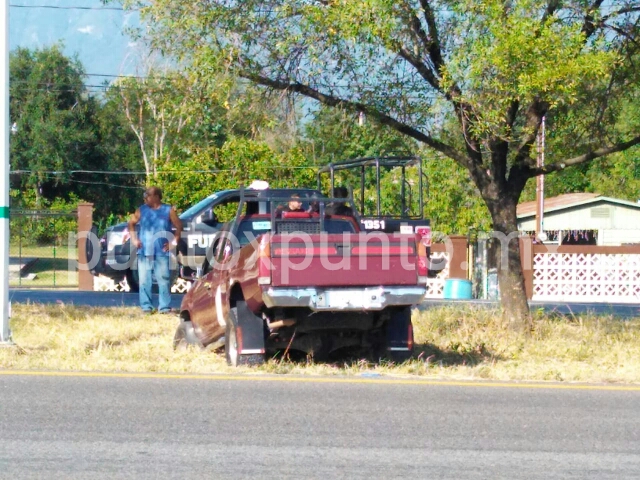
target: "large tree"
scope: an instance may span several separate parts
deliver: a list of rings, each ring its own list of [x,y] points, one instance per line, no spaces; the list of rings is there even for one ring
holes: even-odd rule
[[[639,72],[632,59],[638,47],[639,0],[616,1],[592,0],[238,0],[147,0],[140,2],[156,46],[200,67],[222,65],[238,75],[269,88],[302,94],[324,104],[362,112],[432,148],[466,168],[488,208],[495,231],[507,236],[516,231],[516,204],[528,179],[633,147],[640,142],[640,131],[619,129],[615,121],[632,85],[637,85]],[[508,261],[498,270],[503,311],[514,327],[526,328],[530,323],[517,242],[511,241],[508,250]],[[565,158],[548,158],[545,166],[536,166],[536,137],[545,116],[549,127],[570,136],[572,141]],[[449,118],[455,118],[455,128],[442,128],[450,125]]]
[[[38,207],[42,206],[42,198],[51,200],[75,190],[69,186],[73,170],[93,168],[100,160],[95,129],[98,106],[92,98],[88,98],[83,83],[84,71],[78,60],[64,56],[58,44],[48,48],[33,50],[18,48],[10,54],[10,109],[12,128],[11,143],[11,168],[15,174],[11,182],[17,189],[33,191]]]

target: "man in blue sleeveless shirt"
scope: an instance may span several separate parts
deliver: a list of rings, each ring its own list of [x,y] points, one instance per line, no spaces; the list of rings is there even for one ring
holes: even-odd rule
[[[157,187],[149,187],[144,194],[145,204],[138,208],[129,220],[129,229],[132,244],[137,248],[138,273],[139,281],[139,299],[141,308],[144,312],[151,313],[155,312],[152,302],[152,275],[155,274],[158,286],[159,296],[159,305],[158,309],[160,313],[171,313],[170,302],[171,298],[170,291],[170,257],[172,249],[180,238],[182,230],[182,223],[178,217],[175,208],[162,202],[162,190]],[[175,233],[170,232],[172,223],[175,228]],[[135,225],[139,225],[138,232]]]

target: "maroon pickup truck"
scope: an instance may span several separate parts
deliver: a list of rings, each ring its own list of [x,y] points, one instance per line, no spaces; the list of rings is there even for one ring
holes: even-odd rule
[[[318,358],[345,347],[363,347],[377,359],[386,358],[398,362],[410,358],[413,347],[411,306],[421,302],[426,292],[429,227],[415,227],[422,234],[408,233],[361,232],[358,221],[350,216],[329,216],[322,213],[284,212],[278,219],[275,214],[238,215],[235,221],[226,226],[212,245],[203,276],[195,282],[183,300],[180,311],[180,322],[174,338],[174,346],[193,344],[213,350],[224,349],[227,361],[231,366],[260,364],[272,355],[293,350],[301,351]]]

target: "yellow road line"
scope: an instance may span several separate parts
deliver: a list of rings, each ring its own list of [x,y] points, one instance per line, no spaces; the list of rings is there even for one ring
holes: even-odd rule
[[[336,383],[369,384],[411,385],[424,386],[446,386],[492,388],[558,389],[567,390],[588,390],[640,392],[640,385],[605,385],[583,384],[535,383],[453,381],[443,380],[431,380],[379,377],[373,378],[317,377],[262,375],[226,375],[222,374],[214,375],[135,373],[86,372],[44,371],[14,370],[0,370],[0,376],[27,376],[60,377],[120,378],[143,379],[186,380],[217,381],[261,381],[307,383]]]

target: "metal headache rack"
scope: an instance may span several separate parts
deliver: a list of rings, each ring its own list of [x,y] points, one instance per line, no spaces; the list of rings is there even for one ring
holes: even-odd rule
[[[414,219],[419,220],[423,219],[425,189],[428,184],[427,177],[422,170],[422,159],[417,156],[391,156],[387,157],[369,157],[333,163],[319,169],[317,176],[318,191],[321,189],[323,175],[330,175],[331,191],[335,188],[335,173],[341,171],[352,171],[360,174],[360,190],[359,215],[363,217],[375,217],[379,219]],[[401,168],[401,215],[383,215],[381,209],[381,170],[394,168]],[[376,189],[376,211],[373,215],[365,211],[365,197],[366,175],[367,169],[375,169]],[[413,189],[406,177],[406,168],[415,166],[418,170],[418,212],[412,215],[410,210],[413,202]],[[353,198],[349,198],[353,205]]]
[[[275,233],[291,233],[295,232],[318,233],[326,231],[326,207],[333,203],[347,203],[351,205],[354,219],[360,224],[363,231],[405,232],[417,226],[428,227],[430,222],[423,216],[427,183],[427,177],[422,169],[422,159],[417,156],[388,156],[363,158],[334,163],[320,168],[317,173],[317,192],[313,192],[308,189],[271,189],[256,190],[240,187],[240,198],[236,218],[230,228],[235,230],[235,225],[246,203],[248,213],[270,213],[271,221],[271,231]],[[399,167],[401,178],[400,204],[401,210],[399,215],[382,214],[381,201],[381,172]],[[346,198],[335,198],[317,194],[322,190],[322,179],[329,174],[332,194],[335,187],[335,174],[342,171],[353,172],[360,178],[360,199],[357,203],[350,188]],[[314,201],[319,209],[316,214],[302,212],[298,215],[286,215],[284,219],[277,214],[277,205],[287,203],[293,200],[300,200],[306,210]],[[365,211],[365,190],[368,171],[375,171],[376,212]],[[407,178],[408,167],[416,167],[418,176],[417,193]],[[418,212],[411,212],[415,195],[417,195]],[[294,194],[300,195],[294,198]]]
[[[353,198],[333,198],[311,194],[304,196],[296,192],[286,196],[279,192],[260,191],[248,190],[240,187],[240,199],[235,219],[233,220],[229,230],[235,232],[237,219],[241,216],[244,206],[258,202],[265,202],[269,204],[269,209],[271,225],[271,231],[275,233],[303,233],[314,234],[326,231],[326,220],[332,216],[326,214],[326,208],[330,203],[353,202]],[[307,208],[315,202],[318,208],[318,212],[309,212],[305,210],[298,212],[278,212],[277,206],[285,204],[293,200],[298,200]],[[354,209],[353,219],[358,223],[359,217]],[[300,195],[295,197],[291,195]]]

